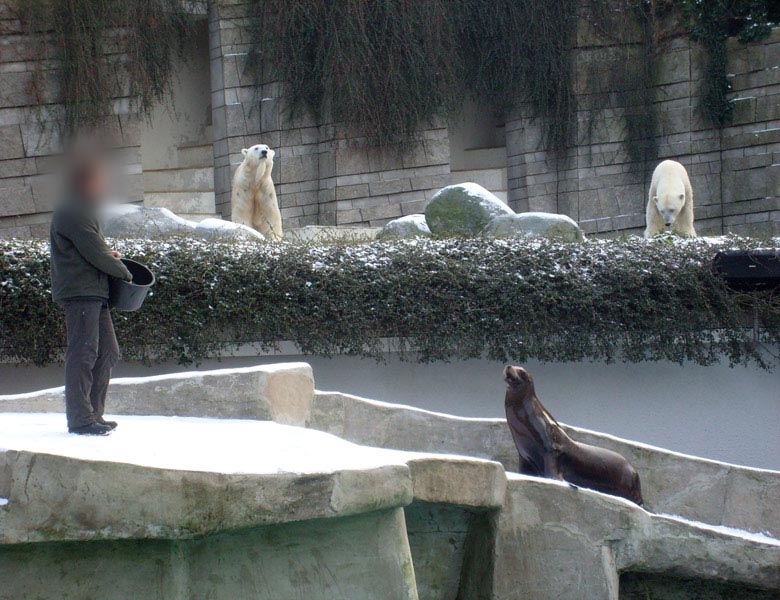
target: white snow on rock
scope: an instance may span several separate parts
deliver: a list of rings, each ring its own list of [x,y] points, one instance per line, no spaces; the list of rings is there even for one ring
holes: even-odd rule
[[[101,212],[101,224],[104,234],[108,237],[119,239],[133,238],[156,239],[166,239],[172,236],[180,235],[211,240],[236,241],[265,241],[265,237],[250,227],[215,218],[209,218],[199,222],[192,221],[182,218],[166,208],[151,208],[130,204],[115,204],[103,208]]]
[[[780,546],[780,540],[765,534],[751,532],[727,526],[709,524],[684,518],[678,515],[666,514],[658,514],[657,516],[701,529],[710,531],[751,541],[771,545]]]
[[[377,236],[379,240],[402,239],[431,236],[431,232],[427,224],[424,214],[411,214],[392,220],[384,226]]]
[[[231,240],[236,239],[243,239],[261,241],[265,241],[265,237],[257,231],[245,225],[215,218],[206,218],[199,222],[195,226],[195,233],[207,239]]]
[[[67,433],[64,415],[51,413],[0,413],[0,449],[19,450],[86,460],[122,463],[163,469],[234,474],[268,474],[285,473],[310,474],[372,469],[390,465],[406,465],[404,453],[360,446],[323,432],[264,421],[147,416],[116,416],[120,426],[108,436],[79,436]]]
[[[132,386],[138,384],[166,381],[194,379],[211,376],[225,376],[233,374],[253,373],[259,370],[266,373],[282,372],[294,368],[309,367],[308,363],[302,362],[285,362],[283,363],[275,363],[259,366],[239,367],[198,371],[178,371],[147,376],[117,377],[110,380],[111,386]],[[64,386],[58,386],[34,391],[15,394],[0,395],[0,402],[28,399],[49,395],[55,395],[64,394]],[[0,407],[0,420],[4,416]]]
[[[530,237],[540,237],[572,242],[584,240],[584,235],[578,224],[567,215],[539,212],[528,212],[518,214],[500,215],[492,219],[484,231],[485,235],[501,238]]]
[[[0,497],[0,507],[8,505],[9,501],[7,498]]]

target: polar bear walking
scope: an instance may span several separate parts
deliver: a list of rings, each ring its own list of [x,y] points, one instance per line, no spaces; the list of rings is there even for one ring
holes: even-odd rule
[[[282,239],[282,221],[274,185],[271,175],[275,153],[267,145],[259,144],[241,150],[244,158],[233,177],[231,201],[231,220],[236,223],[244,224],[253,228],[269,239]]]
[[[666,227],[671,227],[672,232],[685,237],[696,237],[696,233],[693,225],[694,217],[693,193],[688,174],[684,166],[678,162],[670,160],[665,160],[658,165],[653,173],[646,212],[646,229],[644,235],[647,239],[664,231]]]

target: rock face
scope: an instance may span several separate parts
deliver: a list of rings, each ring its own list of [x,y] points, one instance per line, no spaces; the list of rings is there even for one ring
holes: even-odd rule
[[[386,240],[403,239],[419,237],[426,237],[431,235],[431,231],[429,228],[424,214],[411,214],[391,221],[384,226],[376,238],[382,240]]]
[[[314,391],[314,381],[311,367],[306,363],[280,363],[253,367],[161,375],[144,378],[113,378],[110,383],[111,409],[113,415],[149,415],[270,420],[287,425],[303,426],[308,419]],[[64,388],[60,387],[33,393],[0,397],[0,413],[21,412],[61,412],[64,405]]]
[[[540,237],[565,241],[581,241],[585,238],[583,232],[577,223],[568,216],[550,213],[534,212],[529,212],[520,214],[502,215],[493,218],[484,230],[485,235],[500,238],[527,237]]]
[[[101,214],[101,225],[106,236],[121,239],[164,239],[174,236],[185,236],[226,241],[266,241],[263,235],[248,227],[219,219],[210,218],[198,223],[182,218],[165,208],[149,208],[136,205],[122,204],[106,207]]]
[[[762,595],[734,593],[724,597],[770,600],[780,588],[780,522],[776,508],[780,490],[780,473],[745,468],[677,454],[592,432],[567,428],[572,437],[619,451],[640,469],[649,512],[625,500],[558,481],[515,474],[517,455],[504,419],[467,419],[330,392],[316,392],[310,367],[302,362],[209,372],[182,373],[111,381],[111,410],[124,415],[168,414],[180,417],[123,416],[120,429],[109,438],[71,439],[62,433],[63,416],[49,413],[62,410],[61,389],[0,398],[0,569],[4,600],[104,597],[106,588],[121,598],[224,600],[331,599],[335,588],[344,600],[450,600],[454,598],[597,600],[625,600],[620,578],[653,573],[667,585],[676,578],[698,592],[721,580],[733,590],[763,589]],[[663,598],[694,598],[679,586]]]
[[[426,208],[425,213],[426,222],[432,233],[439,235],[479,235],[493,218],[503,215],[514,215],[513,211],[493,194],[478,184],[472,183],[465,183],[446,187],[435,194]]]

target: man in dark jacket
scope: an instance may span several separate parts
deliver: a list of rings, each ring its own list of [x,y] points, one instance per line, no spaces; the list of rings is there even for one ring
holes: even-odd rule
[[[132,275],[120,260],[120,255],[108,247],[102,235],[96,212],[106,193],[106,171],[99,159],[81,160],[72,169],[68,191],[63,202],[54,212],[51,227],[51,270],[53,299],[64,308],[67,330],[67,346],[65,368],[65,392],[67,421],[69,432],[83,435],[106,435],[118,424],[103,419],[105,401],[112,369],[119,357],[119,350],[108,305],[108,276],[131,281]]]

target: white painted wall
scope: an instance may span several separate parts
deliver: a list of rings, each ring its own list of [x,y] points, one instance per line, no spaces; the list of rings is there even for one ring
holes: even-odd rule
[[[709,367],[663,363],[621,364],[573,363],[541,364],[533,362],[525,365],[535,375],[539,397],[556,418],[563,422],[686,453],[743,465],[780,470],[780,372],[767,373],[758,369],[720,365]],[[313,365],[317,389],[342,391],[384,401],[406,404],[462,416],[503,417],[503,384],[500,363],[482,360],[448,363],[420,364],[401,362],[393,355],[384,363],[346,357],[326,358],[289,355],[210,360],[199,366],[200,370],[274,362],[305,360]],[[0,394],[23,392],[62,385],[62,366],[42,368],[0,365]],[[183,370],[179,365],[165,364],[149,368],[133,363],[121,363],[114,372],[116,376],[145,375]]]

